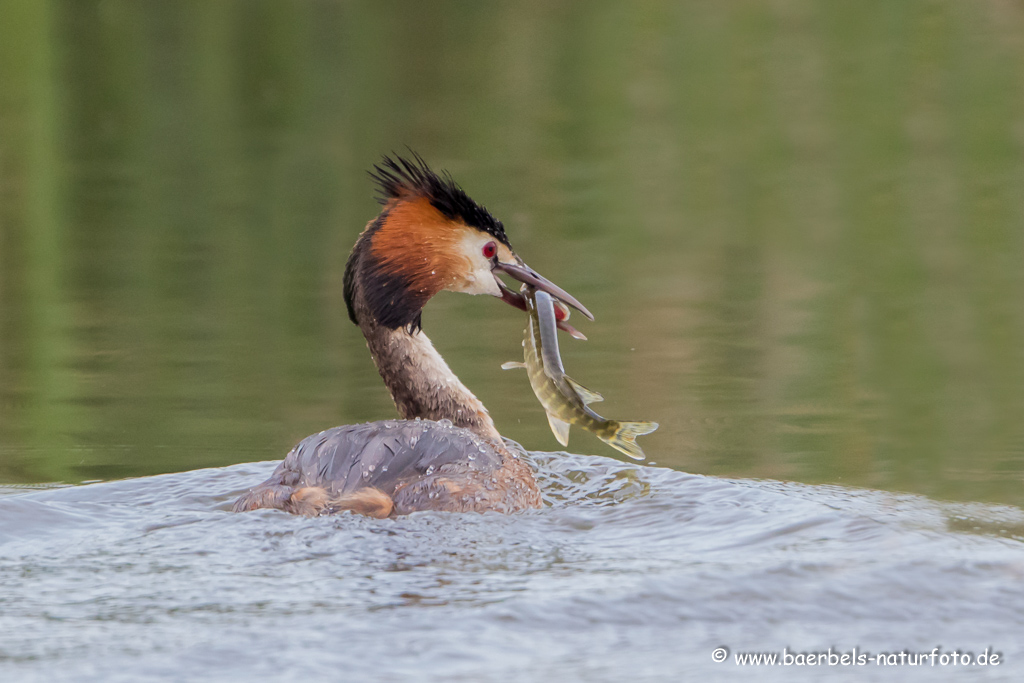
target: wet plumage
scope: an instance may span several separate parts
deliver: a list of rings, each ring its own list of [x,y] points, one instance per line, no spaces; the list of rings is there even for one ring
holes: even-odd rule
[[[259,507],[274,507],[298,514],[317,514],[352,510],[380,518],[426,508],[452,511],[491,510],[511,512],[539,505],[539,495],[528,469],[508,447],[483,438],[468,429],[456,427],[448,421],[404,420],[378,422],[336,427],[308,437],[293,448],[268,480],[238,500],[234,508],[239,511]]]

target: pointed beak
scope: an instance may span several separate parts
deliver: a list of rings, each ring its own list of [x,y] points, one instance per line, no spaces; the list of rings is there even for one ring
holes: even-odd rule
[[[492,268],[493,273],[502,272],[521,282],[547,293],[578,310],[589,319],[594,321],[594,317],[585,306],[568,293],[533,270],[521,261],[517,263],[505,263],[498,261]],[[502,299],[514,306],[525,309],[525,301],[520,306],[521,295],[511,290],[497,278],[502,294]]]

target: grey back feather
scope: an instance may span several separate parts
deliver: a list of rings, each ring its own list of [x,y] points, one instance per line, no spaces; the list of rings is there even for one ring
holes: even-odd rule
[[[385,421],[337,427],[307,437],[288,454],[271,479],[279,477],[282,484],[293,487],[316,486],[325,488],[333,495],[347,494],[368,486],[377,488],[391,495],[399,484],[420,479],[431,474],[454,470],[489,472],[501,467],[502,457],[492,444],[469,430],[454,426],[448,421],[413,420],[409,421]]]

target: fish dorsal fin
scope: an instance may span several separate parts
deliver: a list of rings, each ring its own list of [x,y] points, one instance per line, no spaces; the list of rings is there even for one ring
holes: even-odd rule
[[[563,447],[568,447],[569,431],[570,424],[556,417],[550,413],[547,414],[549,425],[555,437]]]
[[[603,401],[603,396],[599,393],[588,389],[566,375],[565,379],[576,392],[585,405]]]
[[[504,370],[516,369],[521,368],[526,368],[526,364],[523,362],[519,362],[511,361],[502,364],[501,367]]]

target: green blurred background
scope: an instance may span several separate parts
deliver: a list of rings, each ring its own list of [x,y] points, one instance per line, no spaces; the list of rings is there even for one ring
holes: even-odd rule
[[[616,419],[657,419],[662,429],[643,440],[651,462],[695,473],[846,484],[918,492],[942,499],[1024,502],[1024,5],[1010,0],[949,1],[577,2],[78,1],[0,0],[0,483],[79,482],[280,458],[295,440],[323,428],[396,414],[340,297],[344,261],[359,230],[377,211],[366,170],[386,152],[412,147],[502,219],[519,254],[594,310],[597,323],[577,322],[591,341],[561,343],[568,373],[607,396],[600,412]],[[519,357],[524,315],[490,298],[441,294],[426,309],[423,326],[458,374],[487,403],[502,433],[537,451],[558,449],[524,374],[501,372],[499,364]],[[591,435],[573,430],[572,451],[615,455]]]

